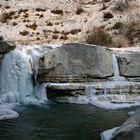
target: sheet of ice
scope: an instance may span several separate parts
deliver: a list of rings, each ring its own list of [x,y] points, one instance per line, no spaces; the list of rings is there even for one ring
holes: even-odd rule
[[[135,114],[135,111],[131,111],[127,113],[129,114],[128,115],[132,116],[133,115]]]
[[[18,105],[20,104],[18,103],[3,103],[1,104],[0,105],[0,109],[13,109]]]
[[[110,140],[113,134],[119,127],[116,127],[105,131],[100,134],[101,138],[101,140]]]
[[[78,95],[80,96],[72,97],[66,97],[58,98],[57,97],[58,101],[71,103],[80,104],[91,104],[96,106],[100,108],[109,109],[115,110],[116,109],[129,108],[133,106],[140,106],[140,101],[136,101],[136,100],[138,96],[134,99],[134,103],[128,103],[124,102],[120,103],[116,104],[118,103],[113,103],[111,102],[114,98],[118,100],[122,97],[119,97],[119,95],[92,95],[88,96],[84,95]],[[132,97],[133,99],[133,96]]]
[[[13,107],[14,109],[16,105],[17,107],[18,103],[2,103],[4,104],[0,104],[0,120],[11,119],[17,118],[19,115],[16,111],[13,110]]]
[[[61,44],[49,44],[49,46],[50,46],[54,49],[58,48],[62,46]]]
[[[120,104],[114,103],[116,104],[109,102],[111,101],[100,101],[96,98],[91,101],[93,102],[90,102],[91,104],[101,108],[108,109],[116,109],[129,108],[133,106],[140,106],[140,102],[138,102],[138,101],[132,104],[128,103],[124,103]]]
[[[127,48],[109,48],[115,52],[124,53],[129,53],[136,52],[140,52],[140,47],[131,47]]]
[[[34,91],[34,95],[36,98],[45,102],[48,101],[46,88],[46,84],[45,83],[39,84],[41,83],[37,83],[35,88]]]
[[[17,118],[19,115],[16,111],[9,109],[0,109],[0,120],[11,119]]]

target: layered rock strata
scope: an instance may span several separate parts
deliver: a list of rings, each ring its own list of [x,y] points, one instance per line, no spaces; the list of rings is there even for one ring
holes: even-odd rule
[[[106,80],[113,75],[112,64],[112,58],[111,54],[112,54],[110,50],[106,48],[100,47],[93,45],[89,45],[74,43],[68,43],[70,44],[66,44],[59,48],[53,50],[45,54],[40,60],[40,65],[39,69],[38,78],[40,82],[80,82],[99,81]]]

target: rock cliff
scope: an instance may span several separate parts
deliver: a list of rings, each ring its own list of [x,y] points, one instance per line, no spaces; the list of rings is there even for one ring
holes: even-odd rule
[[[111,50],[101,47],[92,45],[88,45],[75,43],[70,43],[64,45],[45,54],[40,60],[40,66],[38,76],[40,82],[75,82],[96,81],[103,80],[107,79],[113,75],[112,64],[112,55]]]

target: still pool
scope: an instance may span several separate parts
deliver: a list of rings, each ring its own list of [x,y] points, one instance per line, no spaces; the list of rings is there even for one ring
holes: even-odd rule
[[[113,110],[100,109],[95,107],[91,105],[78,105],[74,104],[56,103],[49,103],[49,104],[42,106],[21,106],[16,108],[16,109],[20,114],[19,118],[11,120],[8,120],[0,121],[0,140],[100,140],[100,132],[101,132],[107,129],[118,126],[124,122],[128,117],[128,112],[134,110],[134,108],[129,109]]]

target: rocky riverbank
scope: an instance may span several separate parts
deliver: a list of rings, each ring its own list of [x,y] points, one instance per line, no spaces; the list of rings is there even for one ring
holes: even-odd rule
[[[140,109],[138,109],[135,113],[134,115],[133,115],[122,124],[122,126],[106,131],[105,132],[101,134],[102,138],[102,140],[139,140],[140,136]]]

